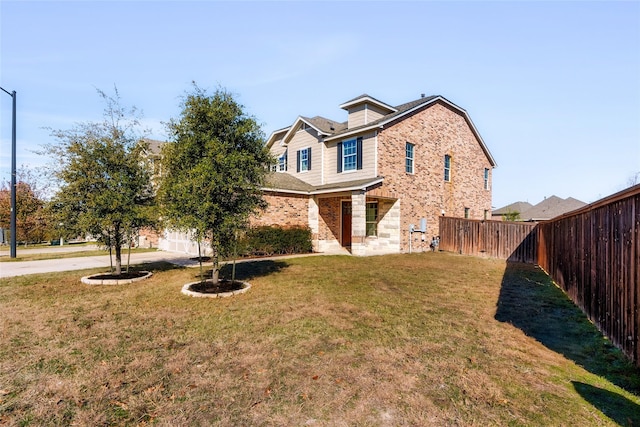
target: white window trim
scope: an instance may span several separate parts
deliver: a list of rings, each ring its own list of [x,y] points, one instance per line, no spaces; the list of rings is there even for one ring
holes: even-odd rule
[[[357,171],[358,160],[357,157],[358,152],[357,147],[357,140],[356,138],[350,139],[343,141],[342,146],[342,173],[348,173]],[[349,143],[353,142],[355,152],[347,156],[352,157],[356,160],[353,164],[353,168],[347,169],[346,166],[346,157],[347,157],[346,153],[345,144]]]
[[[445,182],[451,182],[452,180],[452,173],[451,168],[452,160],[452,156],[447,154],[444,159],[444,171],[443,171],[444,179]],[[447,168],[446,164],[446,160],[447,156],[449,159],[449,165]],[[444,172],[445,171],[448,170],[448,180],[447,178],[447,174]]]
[[[288,167],[287,162],[287,150],[285,150],[278,158],[277,172],[287,172]]]
[[[311,147],[300,148],[300,172],[298,173],[305,173],[309,172],[308,164],[309,156],[309,148]],[[307,157],[307,162],[306,169],[303,169],[303,153],[305,153]]]
[[[405,173],[413,175],[414,173],[415,175],[415,144],[411,143],[407,141],[405,144]],[[413,157],[408,157],[407,154],[407,146],[409,146],[409,144],[412,148],[411,152],[412,156]],[[407,172],[407,160],[411,160],[411,170]]]

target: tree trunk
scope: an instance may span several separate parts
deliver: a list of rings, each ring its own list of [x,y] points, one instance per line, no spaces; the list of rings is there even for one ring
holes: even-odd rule
[[[121,245],[117,244],[115,246],[115,258],[116,262],[115,273],[116,275],[120,275],[122,271],[121,266],[122,262],[121,261]]]
[[[203,263],[201,251],[201,242],[199,238],[198,241],[198,257],[200,269],[200,279],[202,283],[203,281],[204,283],[205,279],[203,271]]]
[[[129,273],[130,261],[131,250],[132,242],[132,237],[128,239],[127,240],[128,247],[127,258],[126,271],[127,275]]]
[[[212,256],[213,263],[212,274],[212,281],[214,285],[219,283],[219,255],[217,249],[214,249]]]

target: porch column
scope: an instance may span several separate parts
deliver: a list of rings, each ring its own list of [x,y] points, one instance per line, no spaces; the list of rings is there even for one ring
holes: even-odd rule
[[[363,190],[352,191],[351,199],[352,201],[352,242],[351,251],[353,255],[364,256],[365,252],[366,222],[366,194]]]
[[[316,198],[312,196],[309,198],[308,207],[308,225],[311,230],[313,250],[319,253],[319,211],[318,202]]]

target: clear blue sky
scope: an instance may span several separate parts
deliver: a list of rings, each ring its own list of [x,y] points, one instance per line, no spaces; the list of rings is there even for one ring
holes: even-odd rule
[[[103,106],[95,88],[111,93],[115,84],[125,104],[141,109],[154,138],[165,139],[163,123],[179,115],[179,101],[194,80],[203,88],[226,87],[263,125],[264,134],[291,124],[298,115],[320,115],[336,120],[347,120],[339,104],[365,92],[394,106],[417,98],[422,94],[439,94],[467,110],[498,164],[493,176],[493,205],[497,208],[519,200],[539,203],[545,196],[574,197],[589,203],[625,188],[640,168],[640,2],[419,2],[188,2],[148,1],[130,2],[0,1],[0,86],[18,93],[18,164],[41,165],[48,161],[31,152],[52,139],[44,128],[67,129],[77,122],[102,120]],[[0,92],[0,177],[8,180],[10,167],[11,97]]]

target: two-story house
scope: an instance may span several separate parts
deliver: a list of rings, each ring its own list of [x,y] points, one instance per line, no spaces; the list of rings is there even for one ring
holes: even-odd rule
[[[274,131],[265,143],[277,160],[264,191],[269,207],[263,214],[252,221],[252,225],[299,225],[311,227],[315,249],[322,252],[341,245],[356,255],[367,255],[404,252],[422,246],[438,233],[438,216],[442,215],[480,219],[491,219],[491,175],[496,163],[466,111],[441,96],[424,97],[398,106],[392,106],[365,94],[339,105],[347,112],[347,122],[337,122],[318,116],[311,118],[300,116],[290,126]],[[409,232],[413,223],[416,232]],[[420,232],[426,221],[425,233]]]

